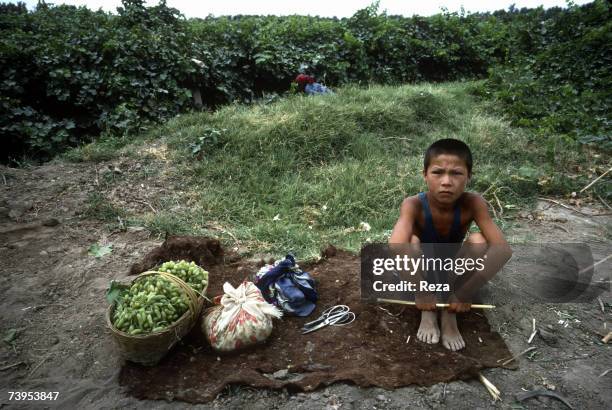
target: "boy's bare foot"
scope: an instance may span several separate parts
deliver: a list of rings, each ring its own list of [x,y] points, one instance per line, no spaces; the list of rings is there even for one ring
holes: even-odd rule
[[[440,334],[440,330],[438,326],[437,319],[437,311],[421,311],[421,322],[417,334],[417,339],[423,342],[430,344],[434,344],[439,342]]]
[[[465,343],[458,329],[456,318],[456,314],[443,310],[441,314],[442,344],[448,349],[452,351],[457,351],[462,349],[465,347]]]

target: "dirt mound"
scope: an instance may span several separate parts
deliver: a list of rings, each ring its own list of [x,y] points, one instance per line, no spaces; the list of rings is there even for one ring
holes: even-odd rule
[[[360,386],[377,386],[385,388],[395,388],[412,384],[425,385],[475,377],[480,369],[499,366],[497,359],[512,356],[500,335],[492,331],[485,317],[472,312],[460,318],[460,326],[468,347],[459,353],[449,351],[440,345],[431,346],[416,341],[414,337],[406,344],[408,335],[414,335],[419,324],[417,311],[413,309],[364,304],[361,300],[359,279],[360,257],[342,251],[325,252],[326,259],[303,267],[316,279],[321,300],[311,318],[286,317],[275,323],[274,331],[265,345],[234,354],[220,355],[214,352],[200,334],[199,326],[156,367],[149,368],[129,363],[124,364],[120,377],[120,383],[128,388],[129,393],[138,398],[180,400],[194,403],[211,401],[230,383],[278,389],[285,387],[295,390],[308,391],[340,381],[348,381]],[[222,251],[217,241],[198,238],[174,237],[145,257],[145,262],[133,266],[132,273],[152,267],[151,263],[162,254],[164,259],[188,258],[207,261],[204,265],[210,272],[209,295],[220,295],[225,281],[237,285],[256,271],[256,265],[240,261],[229,264],[221,262]],[[348,326],[325,328],[303,336],[300,330],[304,323],[319,315],[325,308],[336,304],[348,304],[357,316],[356,322]]]
[[[224,253],[219,240],[202,237],[188,236],[174,236],[170,235],[160,247],[156,248],[147,254],[142,262],[132,265],[130,271],[130,275],[134,275],[148,270],[165,261],[172,260],[182,260],[193,261],[199,265],[207,267],[217,265],[223,261]]]

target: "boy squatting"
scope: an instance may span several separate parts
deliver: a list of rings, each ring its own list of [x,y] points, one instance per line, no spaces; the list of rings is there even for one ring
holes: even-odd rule
[[[478,194],[464,191],[472,175],[472,156],[469,147],[461,141],[449,138],[436,141],[425,151],[423,175],[428,191],[404,199],[400,209],[400,215],[392,231],[388,244],[411,244],[411,248],[421,249],[421,244],[438,243],[451,243],[462,244],[457,256],[467,254],[470,258],[488,257],[489,266],[475,274],[467,275],[461,289],[478,289],[483,285],[510,259],[512,252],[500,229],[494,223],[489,213],[487,202]],[[439,327],[435,293],[426,291],[416,291],[416,306],[421,312],[421,320],[417,335],[418,340],[427,343],[438,343],[441,337],[443,346],[455,352],[466,346],[457,326],[456,313],[469,311],[471,304],[466,302],[469,298],[462,297],[456,293],[452,293],[448,300],[449,308],[441,311]],[[476,223],[481,233],[472,233],[463,241],[472,222]]]

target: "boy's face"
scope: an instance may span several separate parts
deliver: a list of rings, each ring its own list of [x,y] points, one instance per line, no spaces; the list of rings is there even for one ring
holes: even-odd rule
[[[450,204],[456,201],[463,193],[470,178],[466,164],[460,157],[450,154],[442,154],[432,158],[427,170],[423,174],[430,193],[440,203]]]

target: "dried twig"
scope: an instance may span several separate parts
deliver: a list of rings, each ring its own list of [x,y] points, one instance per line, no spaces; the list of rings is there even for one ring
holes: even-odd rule
[[[497,212],[494,206],[488,201],[487,202],[491,208],[493,212],[494,216],[495,219],[499,219]]]
[[[588,189],[600,179],[602,178],[610,172],[612,171],[612,167],[595,179],[590,183],[578,192],[580,192],[581,193]]]
[[[399,140],[412,141],[412,139],[411,138],[403,137],[386,137],[384,138],[380,138],[380,140],[394,139]]]
[[[482,197],[484,197],[489,191],[490,190],[495,186],[495,182],[493,183],[482,193],[481,194]]]
[[[29,372],[27,376],[29,378],[50,356],[50,354],[48,354]]]
[[[537,349],[537,347],[533,346],[514,356],[507,359],[501,359],[497,360],[498,364],[500,361],[504,361],[500,365],[505,366],[523,355],[533,350]]]
[[[499,206],[500,211],[500,215],[503,215],[503,208],[501,204],[499,199],[496,194],[497,191],[493,192],[493,194],[496,201],[498,206]]]
[[[0,371],[4,371],[20,365],[25,364],[23,361],[22,361],[9,365],[5,366],[1,368],[0,367]]]
[[[480,382],[484,385],[495,401],[500,400],[501,398],[501,394],[499,390],[487,379],[481,374],[483,373],[478,373],[478,375]]]
[[[595,263],[584,268],[579,271],[579,275],[581,275],[589,270],[606,261],[611,258],[612,258],[612,254],[609,254],[609,255],[596,262]]]
[[[605,371],[601,373],[599,377],[603,377],[609,373],[610,372],[612,372],[612,369],[609,369],[605,370]]]
[[[95,166],[95,175],[94,184],[97,186],[99,186],[99,180],[98,176],[99,174],[98,169],[96,164]]]
[[[561,225],[557,223],[553,222],[551,222],[552,225],[566,232],[566,233],[570,233],[570,231],[568,229]]]
[[[139,200],[137,199],[133,201],[139,203],[146,205],[155,213],[157,213],[157,210],[149,203],[143,200]]]
[[[612,341],[612,331],[607,334],[607,335],[602,338],[602,342],[607,344],[611,339]]]
[[[612,210],[612,206],[611,206],[598,194],[595,195],[599,198],[599,199],[608,209]]]
[[[405,343],[407,344],[407,342],[408,344],[411,338],[411,335],[410,334],[407,338]]]
[[[56,306],[64,308],[68,308],[68,306],[64,304],[57,303],[53,303],[51,304],[45,304],[41,305],[31,306],[24,308],[20,309],[23,311],[29,310],[30,309],[39,310],[46,307]]]
[[[2,176],[4,185],[8,185],[7,184],[6,178],[3,172]]]
[[[560,202],[549,198],[539,197],[538,199],[545,201],[547,201],[555,204],[567,209],[575,212],[584,216],[592,216],[577,209],[570,206],[564,204]]]
[[[600,297],[597,298],[602,312],[603,313],[605,313],[605,308],[603,302]]]
[[[220,225],[215,223],[209,223],[205,226],[212,229],[220,231],[223,233],[225,233],[229,236],[234,240],[234,242],[239,244],[240,242],[233,233],[228,230],[224,228]]]
[[[394,314],[389,311],[389,310],[384,308],[380,306],[377,307],[382,310],[392,317],[396,317],[400,316],[403,312],[403,310],[398,313],[399,314]]]
[[[529,344],[530,344],[537,333],[536,325],[536,321],[535,318],[532,318],[533,331],[532,332],[527,342]]]

